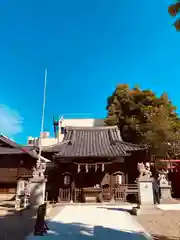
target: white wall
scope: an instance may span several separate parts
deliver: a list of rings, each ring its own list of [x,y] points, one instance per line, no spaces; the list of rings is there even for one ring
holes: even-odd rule
[[[98,126],[102,126],[106,125],[104,123],[104,119],[95,119],[91,118],[93,119],[65,119],[63,120],[64,124],[64,126],[80,127],[89,127]]]
[[[41,141],[41,145],[44,146],[48,146],[52,145],[57,144],[58,140],[55,138],[42,138]],[[33,146],[39,146],[39,138],[33,138],[35,139],[31,138],[29,139],[28,137],[28,145]],[[32,143],[29,143],[29,140],[32,140]]]

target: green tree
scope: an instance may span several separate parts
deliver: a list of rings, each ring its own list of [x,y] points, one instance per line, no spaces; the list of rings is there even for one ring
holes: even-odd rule
[[[123,139],[130,142],[137,143],[142,143],[150,145],[153,154],[166,158],[179,157],[180,155],[180,150],[177,151],[179,144],[180,120],[176,112],[176,108],[172,104],[168,97],[165,93],[158,97],[150,90],[141,90],[138,86],[130,89],[128,85],[122,84],[118,85],[112,96],[108,98],[107,111],[108,109],[108,115],[105,121],[107,125],[116,125],[120,128]]]
[[[180,0],[177,0],[176,3],[173,4],[168,7],[168,11],[171,16],[175,18],[176,16],[177,18],[173,25],[174,25],[177,31],[180,31],[180,18],[178,18],[180,11]]]

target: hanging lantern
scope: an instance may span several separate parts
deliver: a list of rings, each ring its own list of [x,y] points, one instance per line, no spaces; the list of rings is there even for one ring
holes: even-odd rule
[[[97,172],[97,164],[95,164],[95,172]]]
[[[24,161],[22,160],[20,160],[20,165],[23,165]]]
[[[104,164],[102,164],[102,172],[104,172]]]
[[[80,170],[80,165],[78,163],[78,173],[79,173],[81,169]]]

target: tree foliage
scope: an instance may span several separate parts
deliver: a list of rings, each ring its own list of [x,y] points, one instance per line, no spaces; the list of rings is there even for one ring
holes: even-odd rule
[[[174,25],[177,31],[180,31],[180,18],[178,18],[180,11],[180,0],[177,0],[176,3],[173,4],[168,7],[168,11],[171,16],[175,18],[176,16],[177,18],[173,25]]]
[[[138,86],[130,89],[128,85],[122,84],[118,85],[112,96],[108,98],[107,108],[108,112],[108,115],[105,121],[107,125],[118,125],[121,131],[122,136],[124,140],[134,143],[142,143],[149,144],[153,153],[159,156],[169,158],[176,158],[180,156],[180,146],[179,142],[180,124],[180,120],[176,112],[176,108],[177,107],[173,106],[166,93],[164,93],[159,97],[154,93],[150,90],[141,90]]]

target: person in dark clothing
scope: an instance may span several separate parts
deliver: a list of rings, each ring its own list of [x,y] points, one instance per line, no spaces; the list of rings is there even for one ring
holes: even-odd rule
[[[157,179],[157,182],[159,190],[159,197],[161,200],[161,194],[160,181],[159,176]]]
[[[160,204],[160,199],[159,190],[159,186],[156,178],[154,176],[152,179],[153,194],[154,200],[154,204]]]

